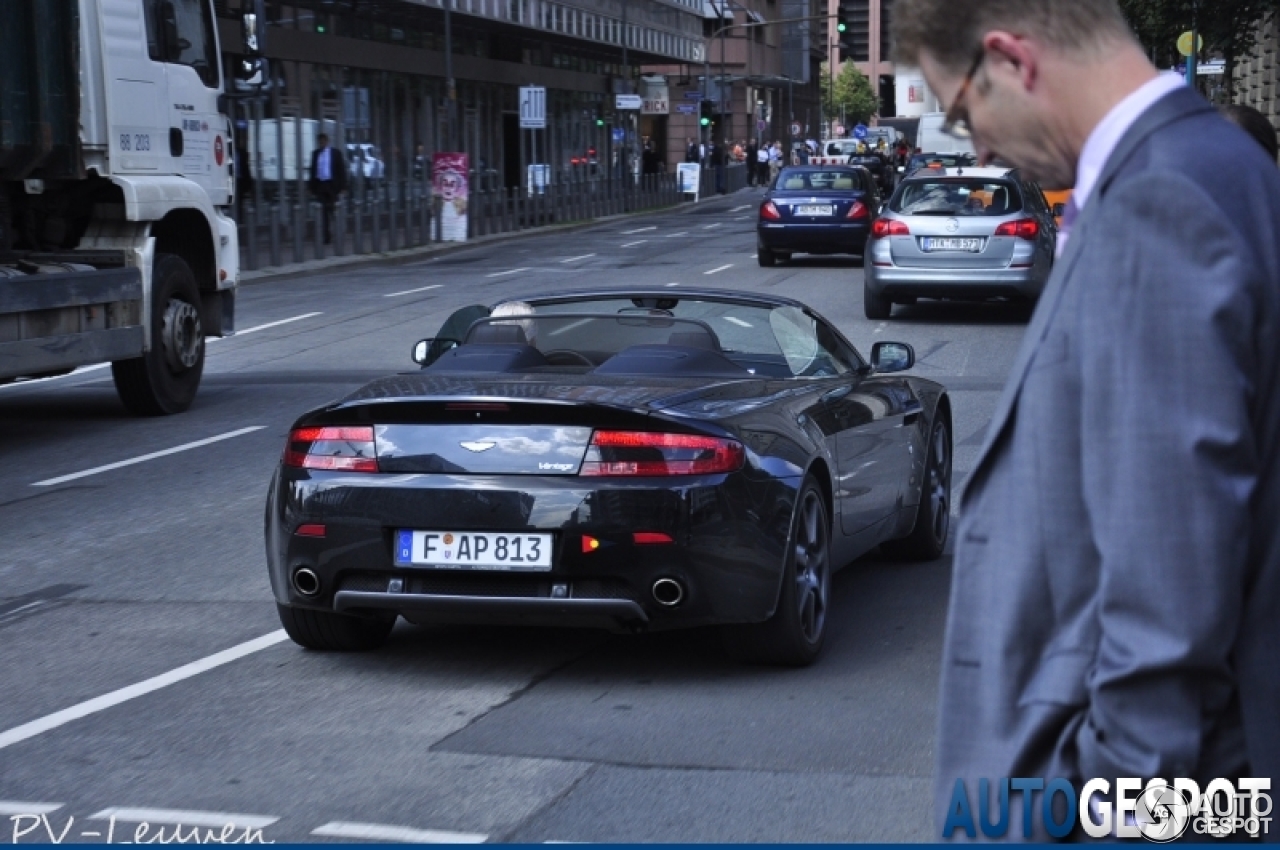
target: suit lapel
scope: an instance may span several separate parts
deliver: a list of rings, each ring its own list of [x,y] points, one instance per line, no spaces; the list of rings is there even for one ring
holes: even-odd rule
[[[1190,89],[1182,88],[1174,91],[1157,101],[1135,123],[1108,159],[1091,196],[1080,213],[1068,241],[1065,253],[1057,262],[1031,321],[996,409],[969,481],[978,481],[992,449],[1007,426],[1035,352],[1057,310],[1061,297],[1082,255],[1089,236],[1089,222],[1105,196],[1107,189],[1129,159],[1151,135],[1173,122],[1214,109]],[[965,487],[965,497],[971,488]]]

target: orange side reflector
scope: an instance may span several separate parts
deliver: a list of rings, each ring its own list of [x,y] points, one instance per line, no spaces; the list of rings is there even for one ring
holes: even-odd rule
[[[322,524],[302,524],[295,531],[295,535],[300,536],[323,538],[326,536],[326,527]]]

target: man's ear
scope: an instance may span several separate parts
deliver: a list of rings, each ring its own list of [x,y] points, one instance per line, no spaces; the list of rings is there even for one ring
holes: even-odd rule
[[[987,33],[983,42],[987,52],[988,73],[999,74],[1016,75],[1022,87],[1029,92],[1034,88],[1037,78],[1040,59],[1040,45],[1022,36],[1016,35],[1007,31],[996,30]]]

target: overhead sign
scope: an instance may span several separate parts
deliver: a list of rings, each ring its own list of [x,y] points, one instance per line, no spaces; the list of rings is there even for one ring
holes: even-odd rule
[[[545,87],[528,86],[519,88],[520,125],[521,129],[546,129],[546,91]]]
[[[615,108],[619,110],[641,110],[643,103],[642,98],[638,95],[630,94],[617,94],[615,102]]]

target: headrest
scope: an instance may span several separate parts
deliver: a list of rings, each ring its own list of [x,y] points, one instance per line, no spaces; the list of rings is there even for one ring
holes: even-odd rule
[[[470,335],[467,342],[475,344],[508,344],[527,345],[528,341],[522,327],[518,324],[498,324],[489,323],[478,326]]]
[[[1007,213],[1009,205],[1009,194],[1008,189],[1004,187],[999,187],[992,194],[992,199],[987,211],[988,214],[996,215]]]
[[[805,189],[805,184],[803,178],[790,178],[784,182],[784,189],[792,190]]]
[[[846,178],[838,178],[833,181],[833,189],[854,189],[854,184],[852,178]]]

